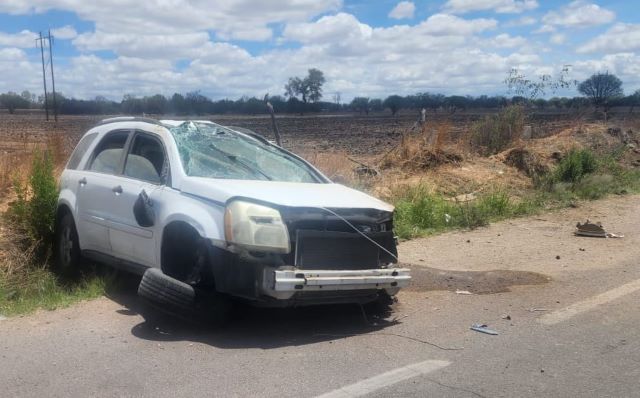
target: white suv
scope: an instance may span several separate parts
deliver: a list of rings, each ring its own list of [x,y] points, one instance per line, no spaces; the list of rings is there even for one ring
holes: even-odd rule
[[[178,121],[122,117],[105,120],[87,132],[78,143],[61,177],[56,229],[56,255],[59,266],[68,269],[78,267],[82,256],[142,274],[152,269],[156,278],[163,277],[165,281],[145,291],[170,297],[182,287],[194,286],[221,294],[243,298],[258,304],[283,306],[343,302],[366,302],[396,293],[410,281],[409,270],[393,267],[397,260],[396,242],[392,230],[393,207],[363,193],[332,182],[306,161],[248,130],[224,127],[208,121]]]

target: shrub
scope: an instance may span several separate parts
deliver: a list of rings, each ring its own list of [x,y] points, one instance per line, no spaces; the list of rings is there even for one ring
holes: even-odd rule
[[[14,191],[16,195],[16,201],[11,204],[9,215],[10,220],[19,228],[24,231],[30,239],[43,249],[47,249],[53,240],[54,224],[58,193],[57,181],[54,175],[54,164],[48,152],[36,152],[33,157],[30,174],[26,183],[15,179],[14,184]]]
[[[472,133],[472,144],[486,154],[494,154],[503,150],[521,134],[524,128],[525,113],[522,106],[516,105],[512,105],[507,107],[497,114],[487,116],[483,119],[473,124],[471,129]]]
[[[598,168],[598,162],[593,152],[588,149],[572,149],[567,154],[560,162],[554,172],[554,182],[559,182],[576,183],[583,179],[587,175],[595,172]]]

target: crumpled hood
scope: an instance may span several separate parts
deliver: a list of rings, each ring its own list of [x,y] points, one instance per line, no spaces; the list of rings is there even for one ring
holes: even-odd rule
[[[198,177],[187,177],[182,180],[180,188],[183,192],[219,202],[226,202],[230,199],[236,197],[249,198],[282,206],[293,207],[357,208],[368,208],[391,212],[395,207],[364,193],[339,184],[329,183],[301,183],[249,180],[213,179]]]

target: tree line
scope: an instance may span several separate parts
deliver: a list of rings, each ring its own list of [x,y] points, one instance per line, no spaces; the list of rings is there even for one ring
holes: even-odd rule
[[[440,111],[453,112],[474,109],[499,109],[511,104],[518,104],[538,109],[579,109],[591,104],[606,109],[617,106],[635,107],[640,105],[640,90],[636,90],[633,94],[624,96],[621,81],[614,75],[606,73],[597,73],[578,85],[578,91],[585,96],[573,97],[534,98],[530,95],[502,96],[464,96],[422,92],[405,96],[391,95],[383,99],[359,96],[347,103],[342,103],[340,93],[334,93],[331,101],[322,101],[322,87],[325,82],[323,72],[311,68],[305,78],[291,77],[285,87],[285,95],[267,98],[276,113],[299,114],[317,112],[356,112],[365,114],[389,111],[393,116],[402,110],[413,110],[426,109],[436,112]],[[60,93],[56,93],[56,105],[59,114],[79,115],[84,114],[140,114],[160,115],[164,114],[187,115],[228,114],[265,114],[269,112],[264,99],[253,97],[244,97],[234,100],[229,99],[213,100],[197,90],[185,94],[177,93],[167,97],[161,94],[146,96],[124,95],[121,101],[115,101],[99,96],[91,100],[68,98]],[[21,93],[9,92],[0,95],[0,107],[12,113],[17,109],[43,109],[45,101],[44,95],[37,96],[27,90]],[[54,102],[48,96],[49,107]]]

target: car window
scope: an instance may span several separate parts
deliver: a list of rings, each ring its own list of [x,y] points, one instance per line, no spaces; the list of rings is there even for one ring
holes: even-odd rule
[[[276,147],[221,126],[209,123],[191,122],[187,122],[169,129],[175,140],[184,170],[188,176],[228,179],[265,180],[293,182],[317,183],[322,181],[315,171],[303,161]]]
[[[97,146],[93,154],[93,159],[89,168],[89,170],[111,174],[118,174],[120,163],[124,149],[129,133],[128,131],[119,131],[117,132],[107,134]]]
[[[78,168],[80,162],[87,150],[93,142],[98,135],[97,133],[93,133],[85,136],[80,140],[73,152],[67,164],[67,169],[72,169],[74,170]]]
[[[165,179],[167,163],[164,150],[160,141],[154,137],[147,134],[137,134],[134,138],[133,144],[125,162],[124,175],[134,178],[158,184],[162,183]]]

